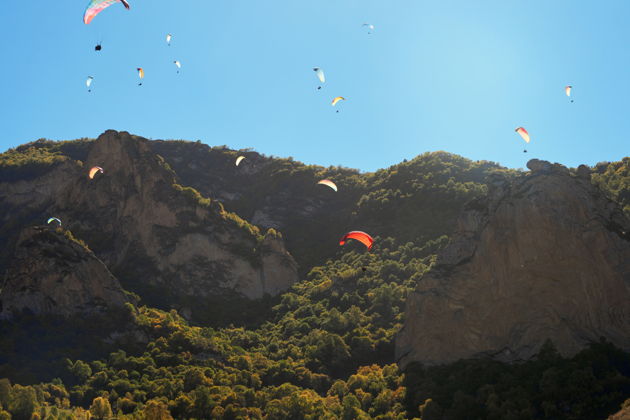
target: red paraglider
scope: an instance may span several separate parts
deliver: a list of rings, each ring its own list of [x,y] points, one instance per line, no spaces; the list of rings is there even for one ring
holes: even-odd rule
[[[346,234],[341,238],[339,243],[341,246],[345,245],[348,239],[354,239],[360,242],[367,247],[368,251],[371,250],[374,240],[370,235],[364,232],[360,231],[351,231]]]

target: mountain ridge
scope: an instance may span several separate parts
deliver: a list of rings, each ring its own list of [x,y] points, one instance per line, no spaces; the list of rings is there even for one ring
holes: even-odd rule
[[[499,186],[529,176],[488,162],[477,162],[445,153],[429,153],[373,173],[303,164],[296,161],[182,141],[150,141],[121,132],[105,132],[111,143],[85,139],[56,143],[41,140],[0,154],[0,203],[7,212],[0,214],[1,267],[6,267],[16,249],[8,240],[27,226],[39,226],[53,213],[62,220],[64,234],[76,236],[98,252],[125,286],[138,294],[144,305],[162,298],[161,308],[130,303],[85,317],[44,317],[28,314],[0,322],[0,374],[19,384],[0,379],[0,417],[5,409],[18,419],[17,401],[29,401],[41,418],[82,418],[108,405],[118,418],[144,418],[160,412],[163,418],[358,418],[363,419],[462,418],[463,413],[473,413],[480,418],[572,418],[568,413],[592,419],[614,413],[630,390],[630,355],[607,343],[593,343],[573,357],[563,357],[549,343],[526,362],[507,364],[485,359],[462,360],[443,366],[420,366],[412,362],[402,371],[395,364],[395,338],[405,321],[405,303],[418,285],[428,280],[445,250],[457,243],[456,222],[463,209],[482,211],[484,201]],[[228,252],[254,268],[266,254],[283,259],[283,248],[294,256],[298,281],[277,295],[252,300],[228,289],[212,290],[195,281],[207,295],[187,301],[176,300],[180,291],[159,287],[157,297],[133,286],[154,282],[156,261],[132,260],[127,266],[120,264],[127,252],[120,244],[143,235],[156,253],[172,254],[187,236],[186,254],[195,254],[195,234],[205,229],[206,219],[210,237],[223,228],[233,240]],[[630,183],[625,182],[630,159],[589,168],[563,169],[566,176],[581,177],[588,171],[595,188],[623,206]],[[337,244],[341,234],[354,229],[366,230],[377,239],[370,253],[359,243]],[[324,177],[333,179],[339,187],[338,193],[316,183]],[[102,166],[105,172],[88,181],[87,172],[92,164]],[[277,278],[278,274],[262,271],[259,281]],[[239,154],[247,156],[237,168],[234,161]],[[188,276],[185,265],[177,268],[179,276]],[[282,267],[282,261],[272,261],[268,267]]]

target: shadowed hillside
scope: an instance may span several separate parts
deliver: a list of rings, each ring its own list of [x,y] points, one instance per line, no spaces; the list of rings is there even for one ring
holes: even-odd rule
[[[404,375],[395,363],[395,338],[404,322],[406,299],[435,267],[437,255],[449,249],[459,214],[486,200],[497,179],[518,183],[527,175],[487,162],[475,162],[443,152],[429,153],[372,174],[350,169],[307,165],[287,159],[181,141],[150,141],[123,133],[107,132],[104,138],[63,142],[38,141],[0,154],[0,204],[2,208],[2,273],[7,270],[17,251],[27,260],[17,238],[22,229],[43,224],[53,214],[64,222],[58,233],[84,242],[125,288],[139,295],[140,304],[128,293],[130,303],[82,316],[67,316],[66,310],[41,318],[28,309],[0,323],[0,378],[0,418],[84,418],[88,412],[96,418],[359,419],[547,418],[552,419],[596,418],[614,414],[630,393],[630,356],[609,343],[593,343],[571,358],[563,358],[549,342],[527,362],[510,365],[490,360],[463,360],[443,366],[427,367],[412,362]],[[594,167],[591,176],[596,191],[626,206],[629,187],[626,160]],[[354,241],[340,248],[339,237],[348,230],[364,230],[377,238],[372,252]],[[249,294],[252,290],[267,290],[277,279],[288,278],[284,269],[296,272],[294,281],[280,281],[272,298],[269,293]],[[55,278],[67,279],[66,270],[55,256]],[[102,166],[105,172],[88,181],[86,173],[94,165]],[[340,191],[316,184],[323,178],[334,180]],[[80,271],[72,270],[79,284],[89,284]],[[246,157],[237,167],[234,162],[240,154]],[[579,176],[573,169],[564,175]]]

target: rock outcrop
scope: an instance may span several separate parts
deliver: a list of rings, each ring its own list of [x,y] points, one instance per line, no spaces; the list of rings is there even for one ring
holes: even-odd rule
[[[67,316],[97,312],[113,306],[121,306],[130,300],[129,296],[124,292],[116,278],[112,275],[104,264],[88,249],[61,230],[44,227],[31,227],[24,230],[19,237],[11,263],[4,277],[0,291],[0,318],[10,318],[15,313],[21,313],[25,311],[36,314],[49,314]]]
[[[282,238],[274,234],[265,236],[254,226],[232,213],[226,212],[218,201],[207,199],[194,190],[177,184],[175,174],[164,160],[150,149],[148,140],[122,132],[108,130],[92,143],[84,162],[67,161],[54,167],[49,173],[36,179],[0,184],[0,204],[26,212],[20,223],[43,220],[51,215],[59,217],[69,229],[83,239],[119,280],[126,289],[140,294],[145,302],[162,308],[191,306],[193,311],[204,297],[235,293],[250,298],[259,298],[266,294],[276,294],[290,287],[297,279],[297,265],[284,246]],[[86,173],[92,166],[100,166],[105,170],[91,181]]]
[[[630,399],[624,403],[621,410],[613,415],[609,416],[607,420],[630,420]]]
[[[531,172],[510,180],[497,176],[489,180],[489,193],[487,198],[469,203],[459,220],[458,229],[449,246],[440,253],[435,266],[419,283],[415,291],[408,297],[405,324],[397,338],[396,349],[397,358],[403,367],[413,361],[429,364],[447,363],[466,358],[491,357],[505,361],[523,360],[533,357],[548,338],[563,355],[573,355],[590,342],[604,338],[626,350],[630,350],[630,223],[617,205],[609,200],[591,183],[588,168],[582,167],[574,174],[561,165],[533,160],[527,164]]]

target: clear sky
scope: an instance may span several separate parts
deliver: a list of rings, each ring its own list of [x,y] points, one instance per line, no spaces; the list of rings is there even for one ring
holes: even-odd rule
[[[236,148],[251,147],[267,155],[290,156],[307,163],[348,166],[366,170],[379,169],[428,151],[445,150],[476,160],[493,160],[510,167],[524,167],[527,160],[535,157],[574,166],[619,159],[630,154],[628,131],[630,112],[630,1],[506,0],[489,1],[385,0],[130,0],[130,11],[115,3],[84,26],[82,17],[87,0],[7,1],[0,14],[2,65],[0,69],[1,102],[0,151],[43,137],[55,140],[95,137],[110,127],[155,139],[183,139]],[[533,140],[523,154],[524,143],[513,130],[524,125]],[[327,80],[320,91],[313,67],[323,67]],[[146,70],[143,86],[137,86],[137,66]],[[339,113],[329,103],[335,95],[348,98],[338,105]],[[573,84],[574,104],[564,95],[564,86]],[[95,77],[90,94],[84,84],[88,75]],[[376,25],[372,35],[361,25],[366,22]],[[167,33],[174,34],[170,48],[164,40]],[[104,50],[95,53],[94,46],[100,40]],[[172,61],[182,62],[180,75]]]

